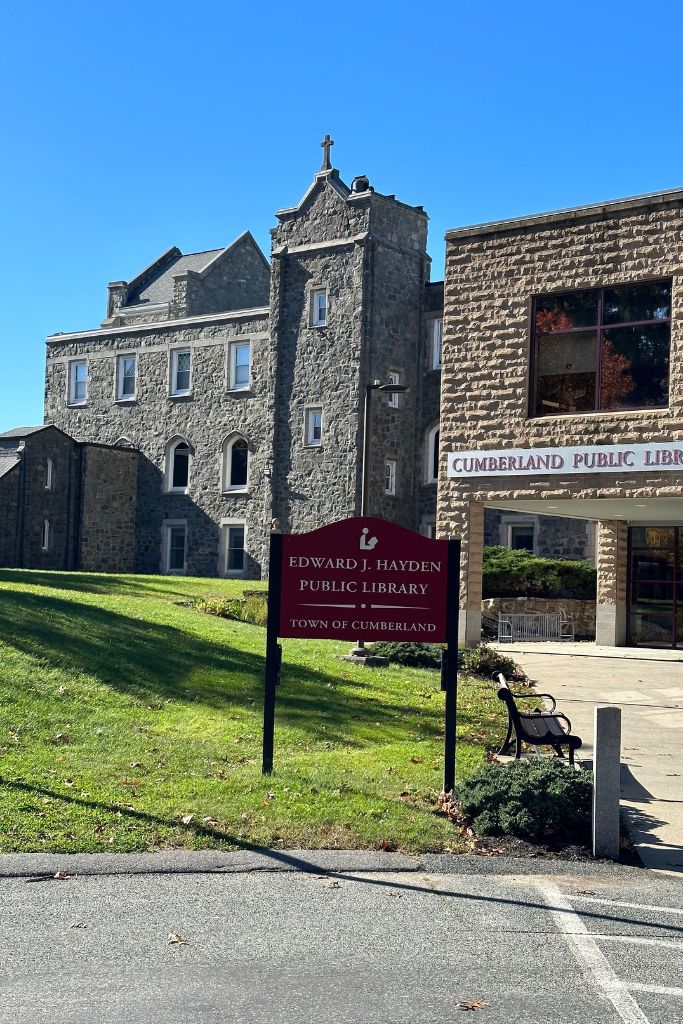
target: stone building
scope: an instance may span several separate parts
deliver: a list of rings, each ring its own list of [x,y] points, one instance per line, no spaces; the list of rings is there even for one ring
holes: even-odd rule
[[[186,255],[171,248],[133,280],[110,283],[106,318],[96,330],[49,336],[47,343],[45,419],[77,439],[130,447],[139,453],[133,563],[135,571],[259,577],[266,571],[269,530],[274,519],[284,531],[305,531],[360,511],[365,398],[369,392],[372,441],[367,482],[367,512],[428,532],[434,532],[438,441],[442,286],[430,284],[426,212],[377,192],[362,175],[347,186],[329,160],[331,141],[325,140],[323,166],[298,205],[278,211],[269,264],[248,232],[224,249]],[[397,394],[367,388],[376,382],[408,389]]]
[[[447,233],[444,352],[441,410],[442,453],[439,473],[438,532],[462,536],[461,631],[469,643],[478,639],[481,613],[482,548],[486,536],[485,515],[492,510],[499,516],[547,514],[597,523],[598,592],[596,634],[598,643],[673,647],[683,644],[683,375],[683,189],[552,213],[458,229]]]
[[[129,449],[119,449],[99,444],[79,443],[56,427],[47,425],[12,430],[0,435],[0,566],[51,570],[132,571],[137,467],[137,453]]]

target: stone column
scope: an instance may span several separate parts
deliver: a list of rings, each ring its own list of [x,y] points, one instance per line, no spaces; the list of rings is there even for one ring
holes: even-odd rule
[[[628,556],[627,545],[628,529],[626,524],[615,521],[600,521],[598,525],[597,548],[597,596],[596,619],[596,644],[610,646],[624,646],[626,639],[627,570]]]
[[[481,634],[482,572],[483,566],[484,522],[484,506],[480,503],[463,501],[451,506],[447,536],[460,537],[462,542],[461,555],[459,630],[459,643],[468,646],[474,646],[480,642]]]

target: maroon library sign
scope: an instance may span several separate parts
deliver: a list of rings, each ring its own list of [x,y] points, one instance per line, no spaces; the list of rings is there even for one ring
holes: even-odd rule
[[[413,641],[441,643],[447,640],[446,630],[448,542],[429,539],[409,530],[375,517],[357,517],[337,522],[309,533],[282,536],[279,637]]]

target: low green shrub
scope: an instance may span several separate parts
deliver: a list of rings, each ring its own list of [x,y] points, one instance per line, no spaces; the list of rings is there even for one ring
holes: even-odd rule
[[[267,624],[267,593],[251,593],[242,598],[226,598],[200,597],[195,600],[195,607],[205,613],[224,618],[233,619],[263,626]]]
[[[463,811],[476,835],[505,835],[533,841],[587,844],[590,838],[592,798],[592,773],[575,770],[560,760],[546,758],[532,761],[523,760],[500,764],[486,764],[460,785],[457,795]]]
[[[490,678],[496,673],[501,673],[508,679],[523,678],[523,672],[512,658],[498,652],[486,644],[482,643],[472,648],[460,648],[458,652],[458,667],[465,672]]]
[[[379,641],[372,644],[370,654],[387,658],[390,662],[405,665],[411,667],[440,668],[442,647],[436,644],[416,643],[404,643],[389,641]]]
[[[500,546],[484,548],[483,571],[483,598],[532,596],[548,598],[593,600],[596,595],[596,569],[587,562],[564,559],[541,558],[525,550],[513,550]]]
[[[465,672],[490,678],[494,673],[501,672],[509,679],[523,678],[523,673],[511,658],[499,653],[484,643],[474,648],[458,648],[458,668]],[[442,646],[437,644],[416,643],[404,643],[389,641],[379,641],[372,644],[371,650],[373,655],[385,657],[391,662],[412,667],[421,667],[439,669],[441,665]]]

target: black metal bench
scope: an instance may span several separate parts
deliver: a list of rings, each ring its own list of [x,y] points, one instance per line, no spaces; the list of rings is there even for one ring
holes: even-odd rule
[[[522,752],[522,744],[527,743],[536,746],[551,746],[559,756],[564,756],[562,748],[567,746],[569,763],[574,765],[574,752],[582,746],[582,740],[577,736],[571,734],[571,722],[566,716],[555,711],[556,701],[550,694],[534,693],[535,697],[546,698],[552,702],[552,706],[546,711],[536,709],[529,714],[519,710],[514,696],[502,674],[498,674],[498,698],[506,705],[508,712],[508,726],[506,738],[498,753],[506,754],[512,746],[512,734],[515,733],[515,758],[520,759]]]

